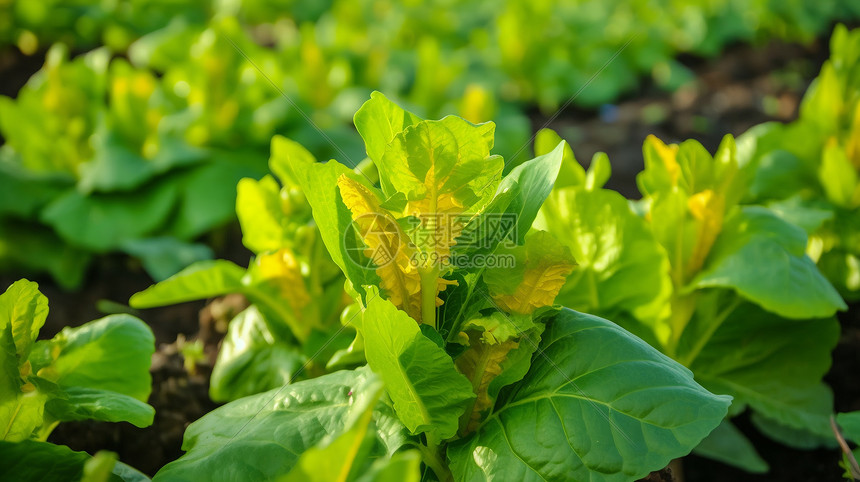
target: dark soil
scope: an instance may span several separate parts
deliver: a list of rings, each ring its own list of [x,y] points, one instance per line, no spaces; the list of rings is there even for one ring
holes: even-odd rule
[[[732,47],[717,59],[683,58],[696,75],[696,82],[670,94],[647,85],[616,105],[596,110],[570,109],[549,125],[570,141],[579,160],[586,161],[597,151],[608,152],[615,173],[607,186],[631,197],[638,197],[634,175],[642,169],[641,145],[646,136],[653,133],[667,142],[696,138],[713,152],[725,133],[740,134],[753,125],[770,120],[788,121],[795,117],[801,96],[828,55],[826,41],[820,40],[808,48],[776,43],[757,48],[742,46]],[[135,313],[153,328],[158,351],[152,359],[153,392],[149,402],[156,408],[155,424],[143,430],[124,423],[77,422],[60,424],[49,440],[92,453],[102,449],[118,452],[120,459],[150,475],[181,455],[182,434],[188,425],[217,406],[208,397],[208,378],[225,322],[219,315],[225,305],[208,310],[204,301]],[[841,458],[838,450],[795,451],[759,435],[744,416],[737,423],[773,469],[768,475],[751,475],[693,455],[643,480],[655,481],[810,481],[839,480],[842,472],[837,463]],[[46,277],[35,278],[50,301],[51,313],[41,336],[51,337],[64,326],[75,326],[104,315],[96,309],[101,299],[125,304],[131,295],[152,283],[135,262],[119,255],[101,258],[91,269],[80,293],[65,293]],[[856,369],[860,364],[860,305],[854,305],[849,313],[840,317],[844,329],[827,382],[834,388],[837,411],[860,410],[860,384],[856,383]],[[43,59],[0,51],[0,93],[13,96],[30,74],[40,67]],[[241,247],[239,231],[233,226],[213,238],[218,257],[230,259],[242,265],[248,262],[249,253]],[[189,373],[179,352],[183,340],[204,342],[204,359]],[[17,277],[0,275],[0,286],[8,286]],[[534,115],[534,128],[544,127],[545,118]],[[227,301],[227,307],[238,301],[234,299]]]

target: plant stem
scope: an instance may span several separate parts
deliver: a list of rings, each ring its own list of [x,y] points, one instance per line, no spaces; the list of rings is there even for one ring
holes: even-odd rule
[[[440,446],[439,441],[428,432],[425,433],[427,440],[427,446],[420,443],[416,444],[422,455],[422,460],[434,473],[440,482],[453,482],[453,476],[444,460],[441,456]]]
[[[437,280],[440,271],[434,267],[419,268],[419,272],[421,287],[421,309],[422,323],[428,324],[436,330],[436,302]]]

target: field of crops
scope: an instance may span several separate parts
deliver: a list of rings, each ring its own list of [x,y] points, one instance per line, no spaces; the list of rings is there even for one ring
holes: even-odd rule
[[[860,478],[860,3],[835,0],[535,0],[412,0],[39,1],[0,0],[0,480],[21,481],[542,481],[810,481]]]

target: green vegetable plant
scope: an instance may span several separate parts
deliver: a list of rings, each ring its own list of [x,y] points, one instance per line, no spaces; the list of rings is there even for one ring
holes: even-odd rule
[[[296,154],[312,159],[311,154],[288,139],[277,137],[272,140],[271,169],[275,176],[267,175],[261,179],[245,178],[237,186],[236,212],[243,231],[243,244],[256,255],[247,269],[225,260],[199,261],[173,276],[131,297],[130,304],[136,308],[147,308],[237,293],[244,295],[252,304],[231,320],[210,380],[210,397],[217,401],[228,401],[276,388],[300,378],[312,377],[326,372],[327,366],[342,363],[350,365],[348,348],[355,333],[341,330],[339,315],[352,302],[344,293],[344,278],[329,256],[311,216],[311,209],[286,162],[286,156]]]
[[[376,92],[355,114],[355,125],[364,140],[369,161],[356,171],[336,161],[316,162],[297,144],[281,141],[289,174],[306,196],[322,240],[359,308],[342,318],[344,329],[356,330],[353,346],[366,360],[366,366],[327,374],[233,401],[198,420],[187,429],[183,446],[186,454],[157,473],[155,480],[219,477],[240,480],[283,478],[287,480],[485,480],[496,478],[523,480],[635,480],[689,452],[724,419],[731,397],[713,395],[696,383],[689,371],[610,321],[556,306],[553,300],[575,264],[568,249],[546,232],[529,230],[559,171],[567,144],[560,142],[550,152],[516,166],[503,176],[504,160],[492,154],[495,124],[472,124],[456,116],[424,121]]]
[[[20,280],[9,287],[0,297],[0,457],[0,462],[6,475],[13,474],[20,480],[148,480],[145,476],[116,460],[115,454],[100,452],[94,457],[45,441],[58,424],[65,421],[90,420],[131,423],[139,428],[152,425],[155,410],[145,403],[151,391],[150,360],[154,350],[154,337],[150,329],[140,320],[127,315],[113,315],[73,328],[67,327],[52,339],[36,341],[48,314],[48,303],[34,282]]]
[[[831,365],[830,355],[840,333],[833,313],[847,306],[805,253],[807,234],[766,207],[740,205],[748,184],[738,164],[734,139],[727,135],[713,157],[696,140],[667,145],[651,135],[643,146],[645,168],[637,179],[643,199],[632,203],[615,192],[601,188],[610,176],[610,163],[604,154],[596,155],[587,172],[577,163],[569,149],[558,180],[535,224],[564,240],[578,262],[555,301],[571,308],[610,317],[692,371],[697,381],[713,393],[731,395],[734,400],[727,418],[693,452],[754,472],[765,472],[769,467],[729,419],[749,408],[755,425],[768,436],[792,446],[807,447],[830,442],[831,391],[820,381]],[[536,140],[537,153],[547,152],[559,137],[553,131],[542,131]]]
[[[0,229],[5,240],[0,244],[0,263],[31,271],[49,271],[61,285],[71,288],[80,285],[91,254],[121,251],[139,258],[147,271],[156,279],[163,279],[196,260],[212,257],[210,248],[192,241],[232,219],[236,181],[247,176],[260,177],[264,172],[260,155],[229,151],[208,145],[190,143],[184,136],[188,113],[165,92],[162,82],[151,71],[135,68],[123,59],[114,59],[102,48],[71,60],[60,44],[49,51],[45,67],[28,82],[16,99],[0,98],[0,131],[7,142],[0,149]]]
[[[805,229],[811,235],[807,252],[817,263],[821,270],[847,300],[860,300],[860,30],[849,31],[844,25],[838,25],[830,39],[831,56],[801,102],[799,119],[789,124],[769,123],[757,126],[739,138],[739,153],[752,181],[744,202],[767,205],[789,221]]]

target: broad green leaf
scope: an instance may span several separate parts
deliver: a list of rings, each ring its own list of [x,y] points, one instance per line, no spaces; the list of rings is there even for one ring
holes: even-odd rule
[[[38,441],[25,441],[16,443],[0,441],[0,465],[7,474],[15,474],[15,480],[27,481],[34,480],[46,482],[90,482],[99,481],[122,482],[143,482],[151,480],[146,476],[122,463],[111,460],[101,460],[98,469],[90,463],[104,454],[100,451],[95,458],[84,452],[73,451],[67,446]],[[97,473],[101,478],[92,478]]]
[[[491,416],[483,422],[476,433],[449,446],[448,459],[456,480],[467,481],[501,478],[508,480],[634,480],[665,466],[673,459],[687,454],[718,425],[726,414],[731,398],[710,394],[695,382],[691,372],[608,321],[564,309],[548,326],[542,338],[540,350],[525,378],[502,396]]]
[[[611,318],[620,312],[627,312],[654,327],[666,306],[672,290],[668,260],[665,252],[656,240],[647,222],[632,212],[626,199],[614,191],[604,190],[589,191],[570,188],[555,190],[545,202],[535,223],[535,228],[546,229],[569,248],[577,264],[555,301],[569,308]]]
[[[166,222],[178,199],[177,186],[171,183],[160,182],[150,189],[126,193],[95,194],[87,196],[77,191],[71,191],[55,200],[42,211],[41,220],[54,228],[66,242],[94,251],[105,251],[117,248],[122,242],[152,234]]]
[[[394,138],[398,134],[408,127],[416,124],[422,120],[410,112],[406,111],[390,100],[381,92],[373,91],[370,100],[366,101],[356,113],[354,117],[354,123],[358,132],[364,140],[368,157],[375,163],[379,164],[387,146]]]
[[[29,272],[48,272],[62,288],[69,290],[78,288],[84,277],[86,269],[92,257],[91,253],[66,243],[50,228],[42,224],[10,219],[0,219],[0,265],[5,269],[13,268]],[[20,249],[24,245],[28,249]]]
[[[240,292],[244,287],[242,279],[245,274],[245,270],[234,263],[223,260],[197,262],[166,280],[132,296],[129,302],[133,308],[148,308],[167,305],[219,296],[234,292]]]
[[[48,398],[45,394],[41,393],[37,390],[26,393],[16,392],[3,394],[0,398],[0,440],[15,442],[30,439],[36,430],[43,425],[45,405]]]
[[[807,430],[826,437],[830,430],[828,418],[832,410],[832,394],[820,381],[831,365],[830,353],[838,341],[839,327],[835,319],[787,320],[746,302],[734,310],[716,331],[690,366],[699,382],[714,393],[729,394],[735,398],[735,404],[748,405],[755,411],[791,428]],[[691,333],[695,332],[695,325],[691,325]],[[708,324],[707,317],[702,320]],[[691,324],[697,323],[695,317]]]
[[[115,391],[75,386],[63,387],[64,397],[49,400],[44,408],[57,420],[64,421],[92,420],[114,422],[120,422],[125,421],[142,428],[152,425],[155,413],[154,408],[144,402],[127,395]]]
[[[368,446],[373,444],[374,440],[369,431],[373,413],[373,407],[371,403],[348,430],[330,440],[324,440],[318,445],[307,450],[301,455],[288,475],[279,479],[283,482],[309,482],[314,481],[327,482],[331,481],[344,482],[351,479],[350,475],[358,473],[362,465],[367,465],[368,461],[365,457]],[[380,396],[381,386],[375,397]]]
[[[832,433],[828,436],[824,436],[823,433],[813,433],[809,430],[790,427],[776,421],[766,416],[759,412],[753,412],[750,419],[757,430],[771,439],[783,445],[800,450],[812,450],[822,448],[826,448],[835,449],[838,445]]]
[[[271,331],[256,306],[251,306],[236,316],[230,323],[210,379],[210,396],[214,401],[224,402],[259,393],[288,384],[299,372],[306,360],[304,356],[294,347],[288,344]]]
[[[375,432],[376,444],[369,456],[376,457],[393,454],[406,442],[405,430],[387,405],[376,402],[379,388],[378,378],[366,368],[354,371],[341,371],[234,401],[211,412],[195,422],[186,430],[182,447],[187,454],[162,468],[153,479],[159,481],[209,479],[239,481],[258,481],[285,475],[294,467],[301,454],[327,437],[335,437],[351,427],[368,406],[376,406],[372,420],[377,428]]]
[[[545,199],[549,196],[557,177],[563,160],[566,142],[562,142],[547,154],[539,156],[516,167],[502,179],[496,191],[496,197],[508,191],[512,192],[512,198],[505,211],[516,216],[516,227],[517,243],[522,244],[524,239]]]
[[[833,219],[835,214],[833,210],[817,203],[809,202],[804,201],[800,196],[796,195],[784,200],[771,202],[765,205],[775,214],[789,223],[802,228],[809,235],[814,234],[825,223]]]
[[[213,250],[204,244],[184,242],[172,237],[157,237],[155,238],[134,239],[123,243],[120,248],[125,252],[139,259],[147,273],[156,281],[162,281],[176,274],[183,269],[199,261],[209,260],[213,258]]]
[[[365,411],[349,430],[330,440],[326,440],[304,452],[288,475],[278,480],[285,482],[328,482],[332,481],[343,482],[358,480],[385,480],[395,476],[399,480],[410,480],[416,482],[421,479],[420,458],[417,451],[398,452],[391,457],[368,458],[368,454],[373,448],[376,439],[373,433],[375,426],[372,422],[373,406],[368,406]]]
[[[84,388],[116,392],[146,402],[151,391],[150,361],[155,348],[154,335],[149,327],[140,320],[128,315],[111,315],[74,328],[66,327],[53,339],[47,342],[47,350],[60,352],[49,369],[57,376],[56,383],[62,388]]]
[[[393,402],[398,417],[413,434],[429,431],[438,441],[452,437],[457,432],[457,420],[474,397],[469,381],[457,371],[452,360],[445,351],[421,333],[417,323],[404,312],[398,310],[389,302],[378,296],[368,299],[368,306],[363,314],[361,332],[365,341],[365,353],[369,366],[385,380],[387,391]]]
[[[233,219],[235,215],[236,189],[238,181],[245,177],[260,178],[266,173],[265,155],[253,149],[253,151],[212,151],[210,161],[194,168],[172,175],[165,184],[171,183],[176,185],[178,193],[174,210],[168,224],[164,229],[165,232],[182,240],[189,240],[201,235]]]
[[[14,342],[15,352],[18,358],[16,366],[23,364],[26,360],[33,345],[48,315],[48,299],[39,292],[37,283],[22,279],[12,284],[0,297],[0,330],[4,330],[6,326],[10,326]]]
[[[744,470],[751,473],[765,473],[769,471],[769,467],[766,461],[761,458],[752,444],[737,427],[728,420],[724,421],[712,432],[693,450],[694,454],[724,463]]]
[[[798,319],[830,316],[840,309],[845,310],[846,306],[836,291],[820,273],[811,260],[804,253],[806,246],[806,236],[803,230],[780,219],[764,207],[745,207],[728,218],[719,237],[713,247],[705,267],[693,283],[696,288],[721,287],[734,289],[742,296],[781,316]]]

